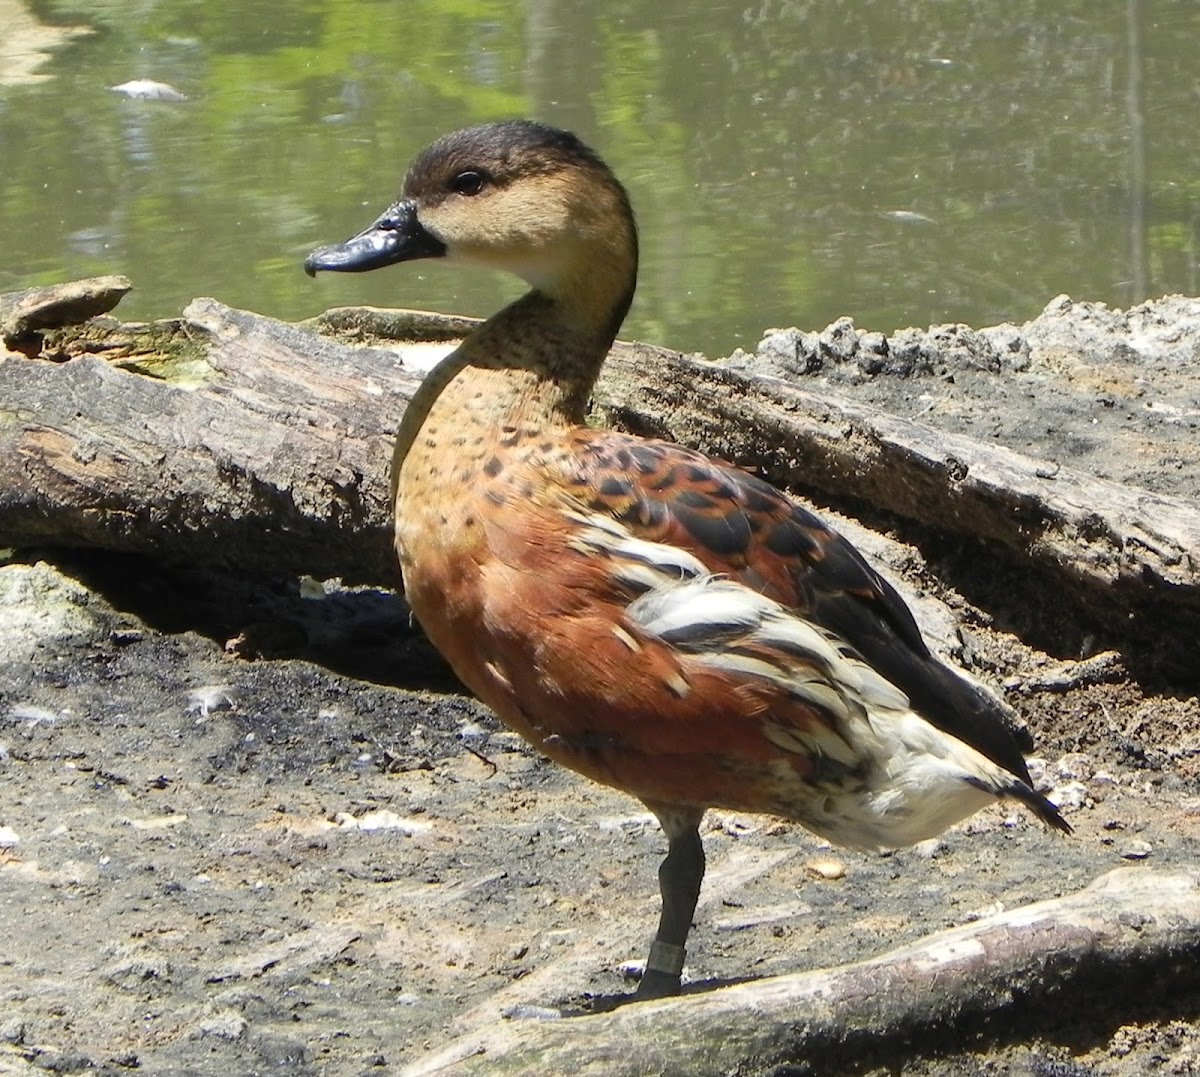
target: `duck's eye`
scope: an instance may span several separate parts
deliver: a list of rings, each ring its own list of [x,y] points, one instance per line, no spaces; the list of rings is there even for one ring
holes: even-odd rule
[[[485,177],[483,173],[473,170],[466,170],[455,175],[451,180],[449,185],[451,189],[457,193],[468,196],[479,194],[485,186]]]

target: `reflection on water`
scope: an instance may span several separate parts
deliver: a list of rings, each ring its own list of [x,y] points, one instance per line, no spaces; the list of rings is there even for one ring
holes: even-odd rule
[[[943,320],[1025,320],[1058,292],[1124,304],[1161,291],[1195,292],[1200,184],[1194,123],[1200,8],[1191,0],[1097,4],[1092,0],[1017,0],[1001,8],[984,0],[784,0],[617,2],[458,0],[282,0],[269,6],[202,0],[46,0],[29,5],[45,24],[89,24],[96,32],[59,43],[40,83],[0,84],[0,227],[5,249],[0,290],[100,272],[124,272],[137,286],[120,310],[128,317],[169,316],[198,294],[283,317],[303,317],[327,306],[358,301],[486,314],[520,285],[424,263],[360,277],[307,280],[299,265],[308,248],[355,232],[390,199],[413,152],[445,130],[486,119],[525,114],[573,128],[604,153],[631,189],[643,231],[642,287],[624,334],[715,355],[755,342],[764,325],[822,326],[842,313],[879,330]],[[187,101],[132,100],[109,89],[138,78],[178,87]],[[0,31],[22,11],[16,0],[0,0]]]

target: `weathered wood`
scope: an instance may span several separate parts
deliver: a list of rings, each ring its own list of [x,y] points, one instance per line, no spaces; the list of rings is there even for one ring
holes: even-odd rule
[[[64,283],[0,296],[0,342],[13,350],[39,349],[41,331],[76,324],[112,310],[133,285],[124,276],[106,276]]]
[[[1135,991],[1144,985],[1162,993],[1194,988],[1200,978],[1200,874],[1165,875],[1136,867],[1111,871],[1081,891],[1000,914],[960,928],[940,932],[872,959],[841,967],[762,980],[670,1000],[627,1005],[609,1014],[548,1021],[491,1022],[405,1067],[403,1077],[570,1073],[582,1077],[642,1077],[646,1074],[686,1073],[693,1077],[766,1074],[793,1063],[816,1075],[846,1072],[853,1060],[885,1053],[891,1067],[935,1040],[943,1050],[979,1032],[988,1016],[1003,1012],[1005,1027],[1023,1024],[1048,1007],[1085,1012],[1096,992]]]
[[[395,424],[418,378],[406,373],[393,352],[347,347],[303,329],[198,299],[180,321],[143,326],[97,323],[46,343],[64,361],[52,363],[9,355],[0,364],[0,402],[7,421],[0,425],[0,542],[15,545],[42,544],[152,553],[170,559],[282,574],[300,572],[385,583],[397,579],[390,543],[387,473]]]

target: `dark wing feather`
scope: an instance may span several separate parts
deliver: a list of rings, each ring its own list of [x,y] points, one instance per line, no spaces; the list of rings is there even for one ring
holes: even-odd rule
[[[833,630],[881,674],[907,694],[915,710],[938,727],[969,744],[1026,783],[1031,783],[1021,751],[1004,712],[992,699],[931,655],[904,600],[852,545],[814,515],[765,482],[736,467],[669,443],[646,441],[617,433],[580,430],[571,458],[574,472],[567,480],[592,510],[612,515],[642,539],[684,547],[712,570],[737,580],[800,612],[806,618]]]

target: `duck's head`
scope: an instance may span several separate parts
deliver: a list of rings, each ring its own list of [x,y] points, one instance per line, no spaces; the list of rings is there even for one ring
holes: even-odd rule
[[[608,307],[606,320],[620,322],[632,296],[637,264],[636,229],[627,193],[600,158],[571,133],[524,119],[466,128],[439,139],[419,154],[406,175],[401,196],[364,230],[345,242],[318,248],[305,261],[305,271],[359,272],[421,258],[441,258],[510,271],[564,306]]]

